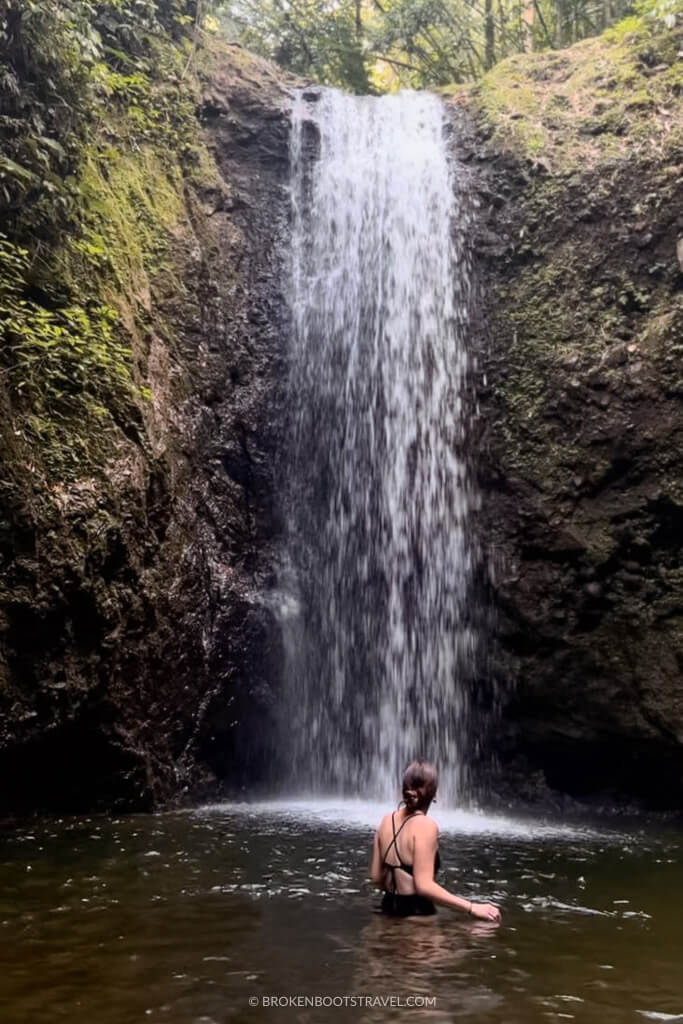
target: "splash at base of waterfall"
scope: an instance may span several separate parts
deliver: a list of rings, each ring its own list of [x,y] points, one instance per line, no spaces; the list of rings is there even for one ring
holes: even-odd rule
[[[212,812],[243,816],[263,823],[269,819],[294,825],[311,827],[326,826],[339,830],[366,828],[374,830],[388,810],[386,803],[362,800],[342,800],[312,796],[244,803],[217,803],[205,805],[194,812],[199,816]],[[609,832],[615,838],[619,833],[613,828],[607,829],[603,821],[600,829],[584,824],[567,824],[557,821],[507,816],[466,809],[454,809],[440,806],[430,809],[430,816],[436,820],[441,833],[468,836],[485,835],[534,840],[546,838],[564,838],[575,840],[594,838]]]

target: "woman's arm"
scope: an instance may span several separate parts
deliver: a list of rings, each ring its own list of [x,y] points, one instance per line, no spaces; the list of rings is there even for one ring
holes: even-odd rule
[[[380,887],[384,884],[384,870],[382,864],[382,860],[379,836],[379,829],[374,837],[372,856],[370,868],[370,877],[373,883]]]
[[[501,914],[497,907],[489,903],[479,904],[452,894],[434,880],[434,869],[435,859],[438,848],[438,828],[432,820],[425,818],[416,831],[413,850],[413,874],[416,892],[420,895],[449,908],[462,910],[478,918],[499,922]]]

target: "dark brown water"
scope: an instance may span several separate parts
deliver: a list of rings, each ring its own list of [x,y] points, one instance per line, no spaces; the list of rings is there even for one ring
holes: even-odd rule
[[[614,1022],[683,1019],[682,925],[683,857],[679,835],[634,828],[625,833],[529,827],[465,815],[444,815],[442,845],[446,884],[464,895],[497,900],[504,909],[504,924],[498,929],[443,911],[429,921],[391,921],[373,913],[377,900],[365,879],[375,808],[361,805],[335,808],[318,804],[313,807],[225,809],[147,817],[45,821],[3,833],[0,861],[0,924],[3,950],[0,977],[1,1024],[128,1024],[159,1021],[168,1024],[220,1024],[225,1021],[451,1021],[458,1018],[509,1024],[552,1021]],[[263,1006],[265,999],[299,996],[300,1006]]]

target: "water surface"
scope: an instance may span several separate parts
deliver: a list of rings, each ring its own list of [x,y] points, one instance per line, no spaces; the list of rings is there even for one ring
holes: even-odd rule
[[[443,910],[432,920],[393,922],[372,912],[379,900],[365,879],[372,828],[381,809],[371,804],[298,803],[214,807],[198,811],[142,817],[45,820],[3,832],[0,860],[0,920],[3,954],[0,988],[3,1024],[127,1024],[153,1020],[170,1024],[221,1024],[225,1021],[447,1021],[465,1019],[513,1024],[546,1021],[616,1022],[677,1019],[682,1014],[680,894],[683,884],[681,844],[677,833],[642,829],[566,828],[434,809],[441,824],[445,883],[466,897],[495,900],[503,907],[504,923],[499,929]],[[263,1007],[264,998],[294,995],[347,1001],[339,1006]],[[422,1007],[399,1005],[414,997],[431,1003]]]

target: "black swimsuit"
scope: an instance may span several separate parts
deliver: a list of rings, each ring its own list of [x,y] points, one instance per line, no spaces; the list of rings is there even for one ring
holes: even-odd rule
[[[435,904],[429,899],[416,893],[406,894],[399,893],[396,884],[395,871],[400,870],[413,877],[413,865],[405,863],[401,857],[397,842],[397,838],[407,821],[416,814],[424,812],[419,811],[407,815],[400,827],[396,830],[394,813],[392,813],[392,822],[393,838],[384,855],[383,866],[391,871],[392,877],[392,890],[384,892],[381,907],[382,912],[394,916],[426,916],[436,914]],[[393,845],[395,849],[399,864],[392,864],[388,862],[387,857]],[[440,864],[439,852],[437,851],[435,861],[435,873],[439,870]]]

